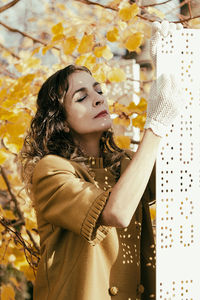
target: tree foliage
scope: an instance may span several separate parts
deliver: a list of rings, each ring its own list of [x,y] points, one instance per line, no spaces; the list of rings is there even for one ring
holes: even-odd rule
[[[84,65],[90,69],[97,81],[101,82],[105,90],[107,85],[126,80],[126,75],[120,68],[110,63],[116,56],[120,56],[127,51],[141,53],[141,47],[151,35],[151,22],[164,17],[163,13],[152,6],[141,6],[139,1],[121,1],[117,0],[111,1],[106,5],[85,0],[80,1],[54,1],[53,4],[46,1],[40,1],[45,13],[39,13],[39,21],[34,13],[31,18],[25,21],[32,23],[33,32],[25,32],[0,21],[0,26],[6,28],[7,32],[22,36],[21,46],[15,47],[14,40],[12,47],[7,47],[5,43],[0,43],[0,136],[1,140],[0,149],[0,243],[0,272],[2,279],[1,296],[2,300],[9,299],[28,299],[27,290],[24,280],[34,282],[35,274],[40,257],[39,250],[39,240],[34,210],[20,178],[20,171],[18,165],[18,155],[22,147],[25,134],[36,109],[35,104],[37,94],[42,83],[53,73],[58,69],[72,63],[79,65]],[[131,124],[142,131],[144,125],[147,103],[142,87],[138,106],[133,102],[126,106],[119,103],[117,97],[114,103],[110,102],[110,113],[117,115],[113,122],[118,125],[126,127]],[[189,17],[181,18],[185,25],[199,28],[199,18],[193,18],[191,12]],[[14,10],[21,0],[15,0],[0,6],[0,14],[8,10]],[[123,148],[129,148],[131,140],[128,136],[116,136],[116,142]],[[145,73],[141,73],[141,87],[146,81]]]

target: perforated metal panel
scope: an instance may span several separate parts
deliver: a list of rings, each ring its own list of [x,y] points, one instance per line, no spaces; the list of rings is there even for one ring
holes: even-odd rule
[[[200,300],[200,187],[200,30],[185,29],[176,32],[161,41],[158,51],[158,76],[164,72],[177,74],[181,81],[184,97],[183,111],[181,114],[170,128],[166,136],[161,143],[159,153],[157,160],[157,183],[156,187],[157,211],[156,223],[157,264],[157,299],[196,300]]]

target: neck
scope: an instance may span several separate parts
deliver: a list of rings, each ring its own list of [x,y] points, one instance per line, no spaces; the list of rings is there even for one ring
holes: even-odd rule
[[[100,155],[100,149],[99,144],[101,136],[101,134],[97,133],[96,133],[91,136],[92,135],[82,135],[78,137],[75,137],[75,142],[80,148],[85,155],[95,157],[99,157]]]

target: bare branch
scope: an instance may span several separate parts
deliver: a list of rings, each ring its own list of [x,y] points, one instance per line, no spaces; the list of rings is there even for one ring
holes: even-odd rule
[[[172,23],[184,23],[189,21],[193,19],[200,18],[200,15],[199,15],[192,17],[187,17],[183,16],[181,17],[186,17],[181,20],[179,21],[175,21]]]
[[[32,249],[30,244],[22,238],[21,233],[20,233],[16,231],[11,228],[11,225],[8,225],[5,219],[1,218],[0,219],[0,224],[4,226],[9,233],[12,234],[14,234],[14,236],[19,244],[23,246],[24,251],[27,251],[30,255],[35,257],[37,260],[38,263],[40,258],[39,256],[39,252]],[[32,268],[36,266],[31,265]],[[27,262],[29,263],[29,261],[27,258]],[[12,235],[10,236],[14,237]]]
[[[20,219],[24,221],[24,216],[20,208],[17,200],[15,196],[12,191],[9,180],[8,179],[5,171],[4,170],[4,169],[1,165],[0,167],[0,171],[6,185],[9,193],[11,197],[11,201],[13,201],[14,202],[16,211]]]
[[[75,0],[75,1],[83,3],[88,5],[92,5],[99,6],[103,8],[110,9],[116,11],[118,11],[118,9],[112,7],[107,5],[103,5],[99,3],[94,2],[87,0]],[[200,15],[196,15],[198,16],[191,17],[185,18],[187,19],[171,22],[174,23],[182,23],[187,22],[193,19],[198,18],[200,17]],[[137,14],[138,17],[149,22],[159,21],[155,18],[151,18],[153,19],[147,17],[140,14]],[[185,0],[179,5],[180,7],[190,2],[192,0]],[[166,0],[165,2],[159,3],[159,5],[164,4],[172,0]],[[151,5],[147,5],[146,7],[153,6]],[[154,3],[153,5],[155,5]],[[156,5],[158,5],[157,3]]]
[[[9,3],[1,7],[0,8],[0,13],[1,13],[6,10],[13,6],[21,0],[14,0]]]
[[[7,25],[1,21],[0,20],[0,25],[1,25],[7,29],[8,30],[12,32],[15,32],[20,34],[32,40],[36,43],[39,43],[45,46],[49,45],[48,44],[48,43],[43,41],[43,40],[35,38],[28,34],[15,28],[11,27]],[[55,46],[51,47],[53,48],[60,51],[61,50],[57,47]]]
[[[20,57],[9,49],[9,48],[6,47],[0,43],[0,48],[1,48],[5,50],[9,53],[15,58],[19,60],[20,60]]]
[[[39,254],[40,250],[38,246],[31,233],[27,228],[26,231],[35,248],[38,252]]]
[[[139,7],[141,8],[145,8],[155,6],[162,5],[172,1],[173,0],[166,0],[166,1],[159,3],[155,3],[142,6]]]
[[[23,214],[19,206],[17,199],[13,193],[11,187],[10,183],[7,177],[6,173],[3,168],[2,165],[0,168],[1,174],[5,182],[9,193],[11,197],[11,201],[13,201],[14,202],[16,211],[20,219],[16,223],[15,222],[13,226],[16,226],[16,224],[20,225],[20,221],[21,221],[21,225],[25,225],[24,215]],[[36,250],[39,252],[39,248],[36,243],[30,231],[26,229],[26,231]]]
[[[191,5],[191,0],[188,2],[188,9],[190,18],[192,18],[192,14]]]
[[[75,1],[83,3],[89,5],[93,5],[108,9],[115,10],[113,11],[117,11],[119,10],[115,8],[107,5],[105,5],[98,3],[87,0],[75,0]]]

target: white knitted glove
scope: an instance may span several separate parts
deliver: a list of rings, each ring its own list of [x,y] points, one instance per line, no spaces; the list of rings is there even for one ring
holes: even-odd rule
[[[182,91],[180,86],[180,82],[176,79],[175,75],[169,74],[171,75],[162,74],[157,80],[153,82],[148,99],[147,114],[146,122],[144,128],[146,129],[151,128],[154,133],[155,134],[162,137],[165,135],[168,127],[175,119],[177,117],[184,106],[183,99]]]
[[[169,22],[165,20],[160,23],[156,21],[157,22],[153,22],[152,27],[152,35],[150,41],[150,54],[154,65],[156,68],[157,54],[157,46],[161,38],[166,36],[172,33],[176,30],[180,30],[184,28],[183,27],[182,24],[178,23],[178,24],[173,23],[169,23]]]

